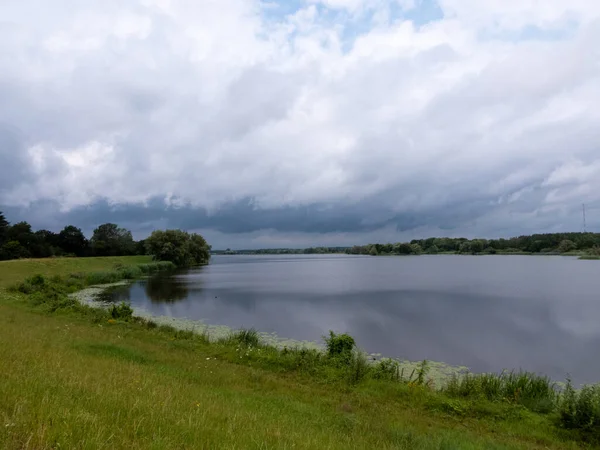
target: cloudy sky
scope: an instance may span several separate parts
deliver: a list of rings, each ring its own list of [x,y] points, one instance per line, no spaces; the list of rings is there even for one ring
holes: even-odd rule
[[[581,203],[587,204],[588,229],[600,231],[600,6],[598,0],[173,0],[1,0],[0,5],[0,208],[11,221],[28,220],[37,228],[59,229],[69,222],[89,231],[102,222],[117,222],[142,237],[154,228],[177,227],[202,232],[215,248],[328,245],[394,241],[434,235],[498,237],[533,232],[582,229]]]

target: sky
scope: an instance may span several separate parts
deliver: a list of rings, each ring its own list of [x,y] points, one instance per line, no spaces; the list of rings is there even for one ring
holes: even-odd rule
[[[107,0],[98,3],[75,0],[1,0],[0,5],[0,208],[11,222],[27,220],[35,227],[56,230],[73,223],[89,234],[100,223],[115,222],[142,238],[157,228],[181,228],[203,234],[214,248],[294,247],[392,242],[432,236],[503,237],[538,232],[583,231],[582,204],[587,206],[587,231],[600,231],[600,46],[600,2],[593,0]]]

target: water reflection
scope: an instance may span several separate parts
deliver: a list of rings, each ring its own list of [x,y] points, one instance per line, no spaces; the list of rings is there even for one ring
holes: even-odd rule
[[[186,299],[189,295],[190,291],[185,281],[175,275],[167,274],[168,275],[158,274],[147,279],[144,284],[146,296],[154,303],[175,303]],[[197,289],[201,289],[201,282]]]

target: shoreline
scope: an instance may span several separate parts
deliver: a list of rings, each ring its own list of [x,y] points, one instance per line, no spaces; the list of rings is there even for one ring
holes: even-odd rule
[[[206,335],[211,343],[223,338],[239,330],[225,325],[209,324],[202,320],[198,320],[153,314],[143,308],[132,306],[134,317],[154,322],[159,326],[168,326],[181,331],[190,331],[199,335]],[[128,285],[138,280],[124,280],[114,283],[93,285],[69,295],[83,305],[95,308],[101,308],[106,309],[115,303],[98,300],[99,296],[112,287]],[[437,361],[426,360],[428,369],[427,377],[437,387],[443,386],[454,376],[462,376],[472,372],[465,366],[459,366]],[[315,341],[290,339],[279,336],[274,332],[269,333],[256,330],[262,343],[279,349],[290,348],[300,348],[324,351],[326,346]],[[369,363],[373,364],[381,360],[392,360],[397,362],[401,371],[408,375],[421,367],[424,361],[411,361],[399,358],[386,357],[380,353],[365,353]]]

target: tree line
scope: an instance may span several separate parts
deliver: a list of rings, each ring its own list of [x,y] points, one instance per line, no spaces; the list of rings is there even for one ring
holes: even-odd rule
[[[351,247],[345,252],[349,254],[372,255],[402,255],[450,253],[467,254],[525,253],[540,254],[559,254],[577,251],[600,256],[600,233],[572,233],[555,233],[524,235],[507,239],[477,239],[455,238],[439,238],[417,239],[407,242],[380,244],[371,244]]]
[[[112,223],[106,223],[99,226],[93,231],[92,237],[88,240],[80,228],[73,225],[67,225],[58,233],[47,230],[34,231],[28,222],[22,221],[11,225],[0,211],[0,260],[27,258],[43,258],[59,256],[75,256],[79,257],[102,256],[152,255],[156,260],[171,261],[178,266],[188,266],[208,263],[210,256],[210,247],[202,236],[180,230],[154,231],[146,240],[134,241],[131,231]]]

